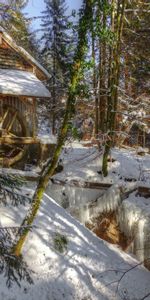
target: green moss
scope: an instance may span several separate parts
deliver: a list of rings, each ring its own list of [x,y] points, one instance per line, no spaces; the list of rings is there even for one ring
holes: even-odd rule
[[[79,37],[77,49],[74,59],[74,62],[72,68],[72,73],[70,82],[71,82],[68,92],[68,97],[66,106],[66,110],[64,118],[58,139],[56,148],[52,159],[50,163],[43,169],[41,177],[38,184],[37,189],[33,197],[33,200],[31,208],[29,212],[23,221],[22,226],[27,225],[31,225],[36,216],[38,210],[43,196],[44,191],[47,185],[50,178],[54,173],[57,166],[57,164],[62,148],[67,136],[68,128],[68,123],[72,115],[76,97],[76,93],[77,87],[80,81],[80,77],[82,62],[84,60],[87,48],[87,34],[92,16],[92,6],[93,0],[88,0],[85,4],[84,12],[79,21],[79,30],[78,35]],[[24,242],[29,231],[29,229],[24,229],[18,241],[14,246],[12,250],[14,254],[19,256],[21,252]],[[53,242],[60,252],[64,251],[67,245],[67,241],[65,237],[57,234]],[[84,23],[84,26],[81,24]]]
[[[66,236],[59,234],[61,233],[56,233],[54,239],[54,247],[58,252],[63,253],[67,250],[68,241]]]

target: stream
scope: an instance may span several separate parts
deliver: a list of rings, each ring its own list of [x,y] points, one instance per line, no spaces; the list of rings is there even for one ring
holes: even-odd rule
[[[114,185],[107,190],[89,189],[73,187],[68,185],[61,185],[50,183],[47,189],[47,194],[53,198],[56,202],[68,211],[71,215],[77,219],[99,237],[107,241],[112,244],[115,244],[123,250],[130,254],[134,254],[140,262],[144,262],[145,266],[150,270],[149,256],[150,258],[150,217],[145,216],[145,212],[140,210],[139,208],[131,204],[128,198],[123,200],[120,193],[120,190],[117,185]]]

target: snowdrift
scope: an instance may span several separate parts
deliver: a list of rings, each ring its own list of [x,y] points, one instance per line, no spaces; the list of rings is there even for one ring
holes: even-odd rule
[[[28,300],[26,299],[35,300],[102,300],[120,299],[137,300],[144,299],[145,295],[147,300],[150,299],[150,273],[133,258],[117,248],[98,238],[92,233],[72,217],[52,199],[49,196],[45,195],[39,212],[35,222],[36,228],[29,234],[23,250],[24,259],[33,272],[32,276],[34,283],[31,285],[22,280],[21,288],[14,284],[9,290],[6,286],[6,278],[0,275],[0,300]],[[19,208],[7,207],[1,207],[1,225],[9,226],[20,223],[23,216],[23,210]],[[58,242],[58,237],[65,237],[65,243],[61,242],[62,249]]]

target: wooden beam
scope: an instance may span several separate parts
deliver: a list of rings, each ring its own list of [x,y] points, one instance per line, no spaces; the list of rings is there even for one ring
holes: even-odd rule
[[[2,33],[0,33],[0,45],[2,45]]]
[[[13,125],[15,120],[16,120],[17,114],[19,112],[16,111],[12,117],[12,119],[8,127],[8,129],[6,128],[8,132],[10,131]]]
[[[47,96],[42,96],[40,97],[36,95],[37,96],[30,95],[26,95],[12,94],[6,94],[0,93],[1,98],[4,97],[10,96],[13,97],[19,97],[20,98],[21,97],[26,98],[24,97],[30,98],[34,98],[35,99],[39,98],[44,99],[48,99],[51,97]],[[2,99],[0,99],[0,100],[4,100]]]
[[[33,99],[33,112],[32,116],[33,128],[33,139],[36,135],[36,102],[34,98]]]
[[[38,137],[32,138],[34,137],[13,137],[7,136],[4,136],[0,137],[0,142],[1,146],[3,144],[36,144],[40,143],[40,139],[36,138]]]
[[[0,119],[0,126],[1,128],[5,120],[6,119],[9,112],[9,109],[7,109],[7,110],[4,114],[4,116],[1,116]]]

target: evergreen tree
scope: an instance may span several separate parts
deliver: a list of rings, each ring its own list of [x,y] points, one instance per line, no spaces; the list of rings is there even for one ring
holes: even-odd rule
[[[150,12],[149,14],[150,5],[149,1],[143,0],[145,1],[137,1],[132,3],[128,5],[126,12],[126,17],[128,21],[127,27],[124,35],[124,44],[125,60],[127,88],[126,93],[131,97],[135,98],[139,96],[139,94],[145,93],[149,93],[148,85],[149,73],[149,64],[150,54],[149,50],[150,42],[149,28],[150,20]]]
[[[30,25],[32,21],[32,19],[30,19],[26,16],[24,15],[23,10],[27,4],[29,0],[23,1],[24,0],[14,1],[9,0],[4,3],[0,4],[1,15],[1,19],[0,23],[17,43],[19,45],[26,49],[29,52],[33,55],[37,55],[37,48],[38,50],[37,43],[34,33],[31,32]]]
[[[69,19],[65,14],[67,9],[65,1],[61,0],[45,0],[46,9],[43,13],[42,22],[43,34],[42,38],[43,42],[43,46],[42,53],[44,62],[47,68],[52,75],[49,85],[52,94],[53,106],[51,108],[53,112],[52,115],[52,130],[55,134],[55,125],[56,115],[58,119],[59,112],[58,108],[60,108],[60,100],[64,94],[68,81],[68,75],[70,62],[70,58],[71,48],[70,50],[71,41],[69,27],[70,24]]]
[[[14,283],[21,287],[21,280],[25,280],[32,285],[33,281],[31,275],[32,271],[28,269],[27,265],[24,261],[22,257],[16,259],[16,257],[10,253],[10,249],[12,248],[15,238],[18,233],[18,231],[24,229],[19,226],[0,226],[0,274],[3,274],[6,279],[6,285],[9,289]],[[13,207],[16,206],[25,205],[30,202],[31,202],[31,198],[22,191],[23,185],[26,182],[20,178],[15,176],[2,173],[0,176],[0,205],[8,205]],[[31,226],[29,229],[32,230]]]

